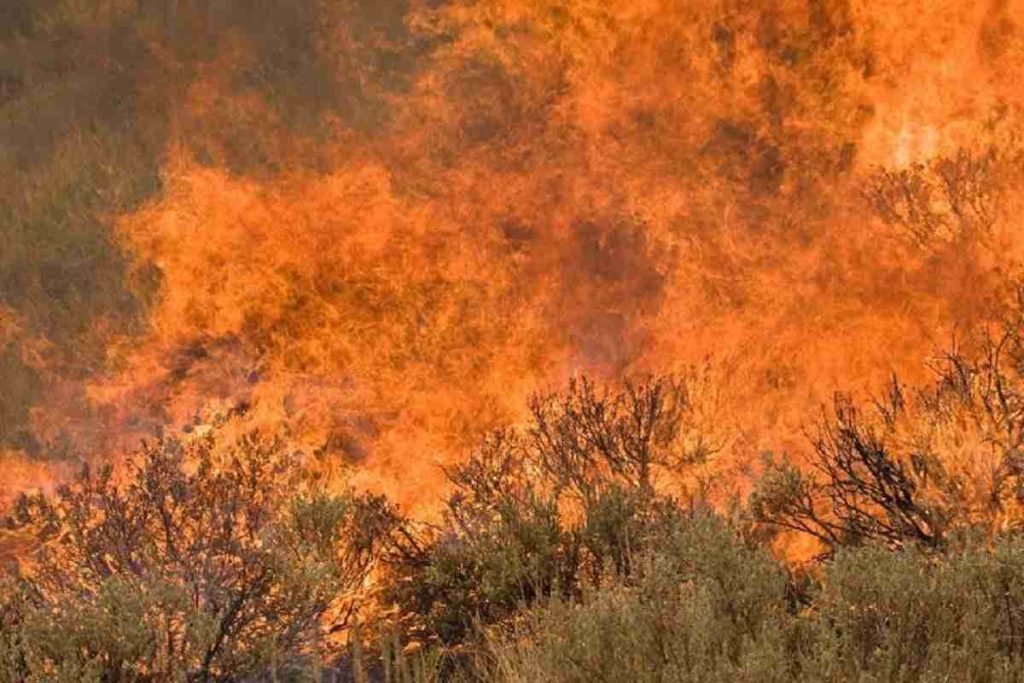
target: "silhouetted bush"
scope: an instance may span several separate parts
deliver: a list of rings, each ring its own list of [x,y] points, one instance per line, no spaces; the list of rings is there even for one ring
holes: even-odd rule
[[[830,548],[873,542],[899,547],[912,543],[939,551],[958,530],[979,526],[993,534],[1019,529],[1024,493],[1024,346],[1019,323],[1007,325],[998,336],[982,336],[969,348],[954,349],[935,363],[936,383],[913,391],[894,380],[888,392],[874,402],[873,410],[859,409],[848,397],[837,397],[833,411],[822,420],[809,471],[782,460],[772,460],[749,503],[756,519],[771,525],[813,535]]]
[[[1012,165],[1015,161],[1012,156],[993,148],[982,154],[971,154],[964,150],[949,158],[940,158],[927,165],[919,163],[898,171],[881,170],[871,177],[865,195],[876,214],[886,223],[903,231],[924,247],[938,240],[961,240],[967,237],[985,237],[996,220],[1000,165]]]
[[[603,394],[590,383],[573,383],[566,392],[534,401],[528,427],[495,435],[466,464],[449,473],[455,488],[443,525],[425,533],[406,523],[392,549],[401,548],[389,586],[414,640],[456,647],[462,665],[451,669],[475,680],[534,681],[676,681],[1019,680],[1024,671],[1018,584],[1024,580],[1020,538],[1001,520],[1013,498],[1018,407],[1017,337],[1010,330],[1005,337],[950,354],[939,363],[937,384],[912,393],[896,382],[868,416],[842,397],[814,440],[815,468],[811,474],[785,462],[773,464],[750,502],[753,518],[817,536],[830,549],[829,558],[797,572],[771,556],[755,535],[709,510],[663,496],[645,474],[694,460],[681,446],[688,405],[682,393],[669,401],[630,400],[682,386],[658,380]],[[970,489],[973,471],[957,450],[979,445],[988,447],[986,463],[997,465],[992,478]],[[665,441],[631,439],[637,433],[662,434]],[[655,416],[647,424],[635,415]]]

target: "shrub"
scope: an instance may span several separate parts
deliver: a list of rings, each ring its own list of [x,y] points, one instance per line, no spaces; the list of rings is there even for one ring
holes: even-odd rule
[[[6,617],[2,619],[5,675],[17,680],[226,680],[271,669],[286,671],[316,652],[321,619],[343,593],[361,586],[374,556],[374,536],[383,508],[380,499],[329,494],[301,469],[279,442],[248,435],[226,450],[211,436],[187,442],[169,440],[144,446],[122,473],[85,470],[75,483],[62,487],[55,496],[37,495],[20,499],[12,523],[37,537],[39,547],[32,562],[15,581],[17,590],[6,591]]]
[[[578,596],[583,586],[599,583],[606,576],[628,577],[633,571],[632,558],[653,544],[682,512],[674,501],[655,492],[657,472],[705,457],[708,446],[686,426],[690,400],[684,383],[666,378],[626,384],[616,391],[599,391],[590,380],[575,380],[565,392],[535,398],[530,404],[532,419],[524,429],[497,432],[464,464],[448,472],[455,489],[447,504],[443,526],[424,532],[407,523],[392,538],[390,590],[387,595],[409,619],[410,634],[419,640],[450,645],[465,642],[479,624],[501,623],[523,607],[554,595],[566,598]]]
[[[677,524],[663,549],[648,555],[635,580],[584,591],[579,603],[555,598],[524,615],[520,624],[492,638],[490,657],[483,661],[482,679],[517,681],[622,681],[793,680],[795,660],[787,650],[786,637],[792,618],[785,609],[786,578],[783,570],[762,550],[747,548],[719,517],[702,514]]]
[[[992,535],[1019,527],[1024,507],[1024,364],[1024,345],[1019,324],[1007,326],[998,337],[982,336],[971,349],[954,349],[935,364],[936,383],[912,392],[895,380],[887,393],[874,402],[874,411],[861,410],[847,397],[837,397],[833,411],[822,420],[811,458],[811,471],[803,471],[785,461],[771,463],[749,503],[755,518],[770,525],[812,535],[831,548],[872,542],[897,547],[916,544],[934,550],[942,549],[959,530],[983,525]]]
[[[762,551],[744,546],[721,520],[710,516],[691,520],[680,527],[677,544],[651,555],[640,580],[586,591],[578,602],[554,598],[522,614],[517,624],[492,634],[487,654],[477,659],[478,679],[523,682],[536,681],[890,681],[1019,681],[1024,675],[1024,601],[1024,541],[1006,537],[990,548],[977,546],[943,556],[875,547],[844,548],[824,565],[824,575],[812,594],[812,608],[796,611],[787,607],[784,569]]]
[[[1024,604],[1020,598],[1024,572],[1024,545],[1019,538],[1001,539],[992,549],[975,547],[937,559],[914,552],[893,552],[878,548],[843,550],[828,566],[816,604],[814,647],[806,648],[807,669],[817,671],[823,680],[849,680],[854,671],[863,680],[908,681],[953,680],[976,681],[1019,681],[1024,673],[1024,644],[1021,633]]]

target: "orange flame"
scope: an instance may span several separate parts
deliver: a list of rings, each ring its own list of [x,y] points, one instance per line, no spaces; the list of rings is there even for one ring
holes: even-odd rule
[[[404,25],[433,47],[418,56],[410,85],[387,91],[386,112],[369,131],[332,114],[320,122],[328,132],[316,140],[293,133],[260,95],[231,85],[247,58],[245,41],[226,37],[174,113],[177,135],[167,151],[162,194],[133,214],[116,217],[115,232],[138,265],[160,271],[159,293],[142,335],[111,335],[105,371],[89,380],[86,406],[71,406],[57,385],[36,410],[37,429],[44,435],[70,431],[99,449],[115,450],[165,424],[176,429],[202,422],[207,412],[246,410],[242,423],[284,430],[298,442],[360,463],[358,479],[420,509],[431,509],[441,492],[438,464],[457,458],[485,429],[520,416],[527,395],[582,370],[604,376],[707,366],[715,378],[714,421],[730,437],[721,470],[734,484],[759,450],[802,449],[801,427],[834,389],[871,389],[895,369],[911,380],[924,378],[923,359],[947,343],[954,328],[998,319],[1021,254],[1015,231],[1020,192],[1012,170],[1001,175],[1001,212],[987,240],[916,245],[872,214],[861,190],[877,168],[902,169],[967,150],[1014,150],[1024,92],[1024,4],[1017,0],[901,2],[811,0],[807,2],[484,0],[411,5]],[[284,169],[247,175],[230,169],[231,149],[218,133],[228,119],[243,120]],[[319,57],[341,70],[352,68],[346,28],[325,8]]]

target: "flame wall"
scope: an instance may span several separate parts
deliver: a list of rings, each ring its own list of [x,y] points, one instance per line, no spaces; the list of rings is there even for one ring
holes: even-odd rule
[[[835,389],[870,390],[895,369],[911,380],[924,378],[923,361],[957,330],[1000,319],[1018,271],[1020,107],[1024,101],[1024,4],[1017,0],[821,0],[760,2],[638,0],[314,1],[172,2],[154,15],[113,0],[96,14],[76,15],[71,2],[52,1],[45,14],[24,14],[22,50],[56,31],[78,49],[121,65],[124,79],[67,97],[103,99],[112,88],[125,94],[124,110],[98,115],[97,187],[116,198],[81,204],[84,218],[68,221],[50,194],[25,205],[37,222],[77,236],[85,219],[103,246],[93,266],[78,265],[69,246],[51,269],[6,279],[0,330],[6,399],[8,468],[25,468],[11,488],[53,479],[53,446],[92,455],[116,453],[146,434],[201,425],[214,413],[238,413],[236,424],[284,430],[299,444],[357,462],[357,479],[428,510],[441,492],[438,464],[459,457],[485,429],[520,416],[526,396],[583,370],[604,377],[697,368],[706,381],[701,410],[724,444],[719,471],[736,483],[760,450],[801,450],[801,428]],[[995,158],[987,175],[998,213],[986,230],[920,242],[879,217],[864,192],[878,172],[931,164],[961,152]],[[80,120],[42,151],[27,148],[0,159],[9,166],[38,155],[35,187],[75,185],[57,171],[92,149],[87,125]],[[79,325],[53,323],[79,300],[47,293],[68,268],[81,268],[93,292]],[[6,102],[13,137],[39,125],[25,112],[44,80],[25,79]],[[54,258],[44,245],[28,250],[25,227],[7,242],[9,260]],[[101,174],[127,147],[139,163]],[[35,58],[25,60],[24,74],[51,74]],[[102,290],[87,274],[109,262]],[[126,175],[148,178],[142,189],[123,189]]]

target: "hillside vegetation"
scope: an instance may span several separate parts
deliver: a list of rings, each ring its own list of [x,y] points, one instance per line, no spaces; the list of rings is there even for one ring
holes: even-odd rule
[[[0,683],[385,682],[1008,682],[1024,680],[1024,177],[1024,1],[684,0],[0,0]]]
[[[869,418],[843,400],[821,426],[816,467],[806,474],[785,462],[769,461],[750,502],[717,509],[699,496],[674,496],[671,480],[715,454],[687,420],[691,405],[685,380],[665,377],[605,389],[584,378],[555,394],[534,397],[529,424],[495,432],[461,465],[447,472],[453,487],[439,525],[407,519],[383,498],[332,492],[314,460],[303,463],[280,442],[253,434],[227,444],[214,432],[145,446],[121,473],[88,471],[53,495],[23,496],[7,525],[34,538],[38,547],[4,581],[0,659],[4,680],[196,681],[249,679],[310,680],[310,676],[355,676],[357,680],[658,681],[751,680],[1012,681],[1024,676],[1024,545],[1013,509],[1019,500],[1020,369],[957,355],[934,387],[913,393],[897,384]],[[945,450],[988,423],[994,470],[986,489]],[[795,565],[773,554],[781,532],[807,534],[819,542],[818,558]],[[913,416],[945,439],[904,451],[895,425]],[[1015,358],[1021,340],[1014,335],[998,346]]]

